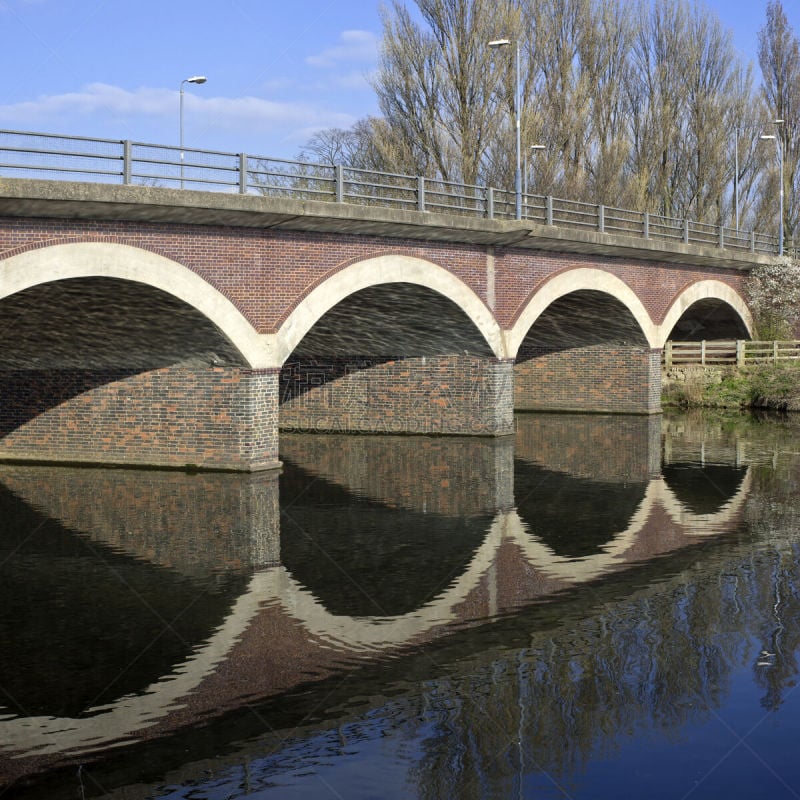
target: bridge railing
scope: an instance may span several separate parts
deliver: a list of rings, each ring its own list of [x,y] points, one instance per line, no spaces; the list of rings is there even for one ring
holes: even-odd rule
[[[515,193],[484,186],[462,184],[450,181],[245,154],[127,141],[19,131],[0,130],[0,177],[29,177],[231,192],[308,200],[315,200],[497,219],[515,219]],[[778,237],[683,219],[540,195],[523,195],[522,218],[545,225],[768,254],[778,252]]]
[[[743,366],[760,363],[795,362],[800,361],[800,341],[794,340],[776,341],[725,340],[679,341],[667,341],[663,354],[663,364],[667,368],[686,366],[710,366],[732,364]]]

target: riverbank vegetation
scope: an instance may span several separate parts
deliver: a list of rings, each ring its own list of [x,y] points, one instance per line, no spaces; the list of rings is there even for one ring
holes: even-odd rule
[[[790,364],[767,364],[742,368],[715,368],[691,367],[673,371],[665,376],[662,398],[662,404],[667,407],[694,408],[715,408],[736,409],[757,408],[784,411],[800,411],[800,365]]]

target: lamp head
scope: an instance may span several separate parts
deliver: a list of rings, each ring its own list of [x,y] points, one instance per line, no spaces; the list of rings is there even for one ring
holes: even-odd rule
[[[207,76],[192,76],[194,77],[187,78],[186,81],[187,82],[195,84],[204,84],[207,80]]]

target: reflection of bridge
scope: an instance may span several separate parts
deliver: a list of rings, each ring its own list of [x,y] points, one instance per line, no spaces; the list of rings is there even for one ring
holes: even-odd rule
[[[0,722],[0,749],[20,757],[0,765],[0,773],[22,774],[30,753],[40,760],[89,751],[136,736],[158,736],[237,707],[246,698],[267,698],[289,690],[312,674],[321,678],[355,662],[432,641],[468,624],[512,612],[520,607],[677,550],[735,526],[751,486],[748,468],[737,461],[730,463],[726,494],[694,514],[675,492],[668,473],[652,475],[651,433],[644,429],[636,468],[629,448],[618,448],[617,476],[597,481],[602,492],[610,486],[629,494],[630,515],[607,530],[603,543],[581,556],[563,555],[536,531],[542,527],[535,498],[517,497],[517,506],[490,507],[490,497],[508,499],[512,451],[503,440],[442,440],[443,452],[423,451],[412,442],[382,474],[363,474],[361,463],[380,463],[386,442],[366,438],[312,437],[304,450],[303,437],[293,437],[286,458],[290,495],[284,499],[289,511],[282,524],[283,563],[255,573],[230,606],[220,607],[216,619],[181,663],[172,663],[148,685],[72,717],[44,713],[29,717],[8,716]],[[140,570],[161,569],[154,564],[179,565],[182,547],[191,553],[189,573],[212,569],[219,552],[207,561],[199,553],[219,547],[219,503],[223,498],[226,509],[243,508],[236,526],[242,533],[235,553],[227,552],[228,563],[276,559],[277,482],[230,475],[215,489],[207,475],[13,468],[6,473],[6,485],[27,503],[98,543],[135,555]],[[442,479],[457,493],[483,480],[496,483],[460,517],[465,533],[448,541],[461,568],[446,582],[437,575],[420,593],[426,597],[413,610],[387,607],[369,614],[341,607],[334,611],[322,599],[327,591],[310,583],[300,564],[295,565],[294,526],[314,514],[315,502],[302,486],[303,463],[318,465],[325,478],[311,477],[305,482],[327,497],[326,514],[338,513],[331,503],[344,494],[349,505],[367,510],[373,543],[375,516],[384,518],[387,531],[426,516],[445,521],[458,511],[444,500],[431,505],[432,494],[411,487]],[[531,469],[559,495],[568,495],[575,481],[583,489],[591,478],[577,451],[571,458],[577,473],[566,472],[564,461],[534,463],[535,451],[516,465],[518,479]],[[520,439],[538,443],[543,452],[558,452],[565,431],[561,418],[535,417],[521,419]],[[350,515],[347,527],[337,531],[347,552],[359,540],[358,515]],[[358,447],[358,458],[327,459],[324,454],[339,450],[337,440]],[[181,526],[188,508],[194,509],[186,536],[164,545]],[[109,508],[79,500],[108,494],[117,498]],[[348,560],[345,571],[363,585],[356,558]],[[130,531],[137,525],[163,535],[140,539]],[[463,475],[452,469],[452,449],[461,450]],[[170,498],[175,520],[165,512],[164,498]],[[481,474],[469,474],[466,465],[478,464]],[[611,422],[599,419],[596,424],[603,430]],[[160,581],[171,581],[169,572],[161,572]],[[154,509],[142,521],[142,507]],[[468,459],[470,447],[481,457]]]
[[[277,466],[278,429],[502,435],[513,431],[512,410],[579,410],[651,414],[660,410],[660,352],[668,338],[748,338],[751,317],[741,295],[744,275],[761,256],[714,247],[640,239],[604,232],[568,232],[534,222],[469,219],[417,212],[129,186],[119,187],[11,179],[0,183],[0,324],[8,337],[0,357],[0,458],[13,459],[209,467],[254,470]]]

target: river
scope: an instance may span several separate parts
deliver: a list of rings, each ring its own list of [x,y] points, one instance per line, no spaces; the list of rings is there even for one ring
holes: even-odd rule
[[[282,472],[251,474],[0,465],[0,797],[229,800],[233,798],[665,798],[800,798],[800,694],[796,691],[800,637],[800,418],[668,413],[657,417],[518,414],[515,435],[498,439],[285,433],[281,443]]]

